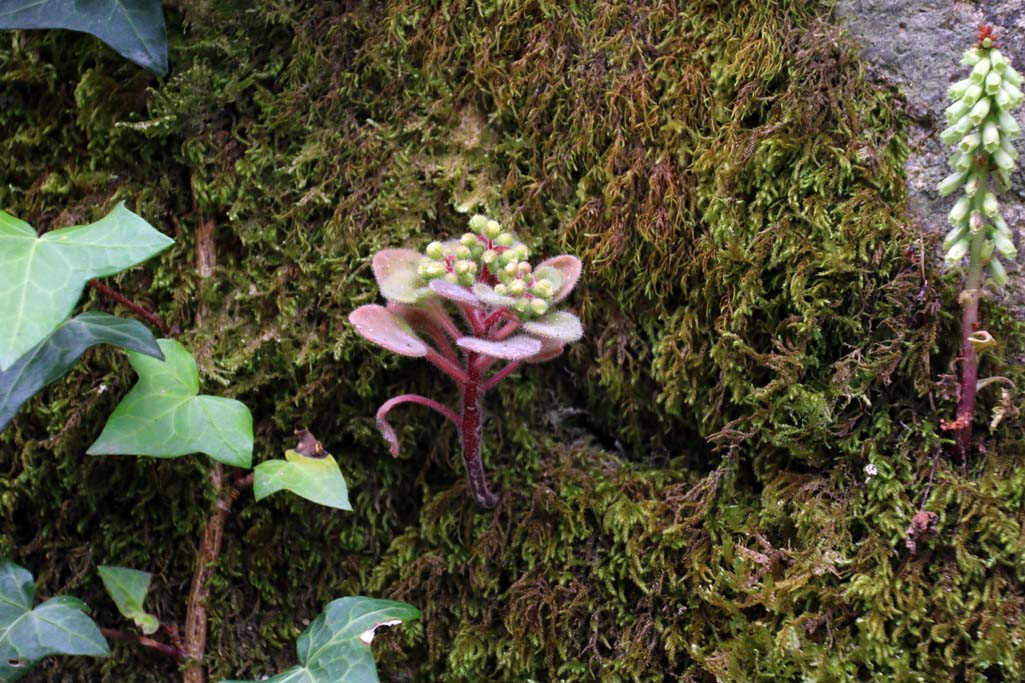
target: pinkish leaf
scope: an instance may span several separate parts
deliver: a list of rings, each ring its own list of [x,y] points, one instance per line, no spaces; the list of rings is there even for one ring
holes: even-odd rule
[[[542,349],[541,341],[525,335],[517,335],[502,341],[493,341],[472,337],[463,337],[456,340],[456,344],[463,350],[496,358],[511,360],[518,360],[527,358],[536,354]]]
[[[386,304],[387,309],[407,322],[417,331],[432,333],[436,331],[446,332],[455,337],[463,336],[464,333],[459,330],[439,299],[434,296],[415,305],[411,305],[390,301]]]
[[[578,318],[571,313],[564,311],[556,311],[535,320],[523,323],[523,331],[533,336],[556,340],[567,343],[579,340],[583,335],[583,328]]]
[[[349,315],[349,319],[359,334],[370,341],[400,355],[415,357],[427,356],[428,347],[416,334],[407,322],[390,312],[383,306],[372,304],[359,307]]]
[[[488,306],[497,308],[513,306],[516,302],[516,298],[497,294],[494,288],[484,283],[477,282],[473,285],[472,290],[479,300]]]
[[[416,303],[430,293],[423,280],[419,275],[418,268],[424,257],[420,253],[410,249],[384,249],[374,255],[372,263],[373,271],[382,295],[389,300],[405,303]]]
[[[581,274],[582,264],[578,258],[571,255],[564,254],[545,260],[534,269],[534,279],[549,279],[555,287],[556,291],[552,299],[553,302],[558,302],[566,298],[575,286]]]
[[[466,287],[448,281],[443,279],[434,279],[429,284],[430,289],[440,296],[451,301],[476,307],[480,307],[481,303],[477,296]]]
[[[565,343],[554,339],[540,338],[542,346],[540,351],[532,356],[524,359],[524,362],[534,364],[546,362],[561,355],[565,347]]]

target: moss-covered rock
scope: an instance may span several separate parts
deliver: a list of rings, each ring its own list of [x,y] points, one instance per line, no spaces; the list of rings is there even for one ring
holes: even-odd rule
[[[353,514],[334,513],[289,497],[237,504],[213,588],[210,657],[213,678],[264,674],[289,664],[302,622],[340,594],[369,593],[408,600],[425,610],[422,624],[381,640],[386,678],[449,681],[508,680],[1014,680],[1021,675],[1025,481],[1019,473],[1022,428],[1010,422],[964,470],[947,461],[937,420],[953,410],[938,379],[952,355],[953,294],[917,256],[931,251],[904,217],[904,124],[896,92],[870,81],[821,2],[480,2],[294,3],[181,0],[169,9],[172,75],[157,82],[85,35],[13,32],[0,36],[0,206],[44,229],[89,220],[122,199],[177,241],[158,261],[118,278],[119,289],[159,311],[198,358],[209,392],[238,397],[256,418],[256,461],[281,453],[296,428],[309,427],[338,458],[352,488]],[[500,218],[541,253],[569,251],[585,259],[585,277],[575,299],[589,332],[564,361],[530,369],[491,397],[486,456],[505,499],[495,515],[476,511],[462,486],[453,430],[414,410],[394,417],[405,447],[403,459],[390,460],[370,417],[380,402],[400,389],[452,398],[426,368],[370,347],[346,325],[347,313],[373,296],[369,257],[375,250],[463,232],[465,213],[481,208]],[[32,402],[0,438],[2,550],[38,574],[42,592],[81,594],[107,624],[116,620],[94,570],[101,563],[155,571],[154,609],[167,621],[181,621],[193,555],[210,503],[204,462],[85,457],[83,452],[133,378],[119,354],[100,350],[59,386]],[[48,664],[38,680],[171,681],[174,667],[119,646],[110,661],[62,660]],[[212,222],[217,261],[214,278],[199,277],[194,254],[199,227]],[[937,533],[908,552],[905,531],[920,505],[939,514]],[[1016,322],[994,307],[991,327],[1010,348],[1022,338]]]

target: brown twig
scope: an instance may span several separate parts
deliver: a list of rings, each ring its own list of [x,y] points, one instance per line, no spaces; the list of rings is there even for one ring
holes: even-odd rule
[[[95,279],[88,280],[88,285],[101,294],[110,298],[123,305],[137,315],[158,328],[165,334],[169,333],[169,327],[162,319],[152,312],[129,299],[112,288],[102,283]]]
[[[140,646],[150,649],[157,653],[180,661],[187,658],[186,652],[172,645],[165,644],[150,638],[122,630],[100,627],[100,631],[103,636],[109,639],[120,640],[133,643]]]

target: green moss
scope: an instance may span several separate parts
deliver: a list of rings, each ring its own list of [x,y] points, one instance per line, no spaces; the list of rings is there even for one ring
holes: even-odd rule
[[[292,640],[324,603],[343,594],[369,593],[409,600],[424,609],[423,625],[380,639],[386,680],[824,681],[1013,680],[1021,676],[1024,481],[1015,466],[1025,436],[1017,422],[1003,425],[965,472],[947,462],[937,421],[954,410],[938,378],[956,349],[954,286],[917,262],[924,248],[904,212],[904,134],[897,93],[867,79],[855,53],[830,23],[828,2],[485,2],[293,3],[186,0],[169,9],[172,75],[157,82],[87,36],[59,32],[0,34],[0,206],[46,229],[94,219],[121,198],[177,241],[159,260],[117,279],[120,290],[157,310],[197,355],[209,391],[244,399],[256,416],[257,461],[281,453],[297,428],[309,427],[338,458],[352,488],[353,514],[336,514],[291,498],[240,502],[229,524],[211,603],[212,679],[261,675],[293,662]],[[374,297],[368,258],[377,249],[463,232],[466,212],[483,208],[514,226],[538,253],[576,252],[586,271],[575,300],[589,333],[562,361],[528,369],[489,399],[488,466],[506,496],[495,516],[473,510],[462,484],[454,430],[414,408],[395,417],[404,457],[391,461],[370,417],[388,394],[409,390],[452,398],[427,369],[363,343],[345,321],[349,311]],[[154,608],[165,620],[181,622],[194,549],[210,504],[205,462],[85,458],[84,450],[133,379],[121,355],[105,349],[29,406],[0,438],[1,547],[39,575],[41,592],[82,594],[105,623],[119,623],[94,571],[103,562],[155,571]],[[171,680],[174,667],[118,645],[110,661],[62,660],[48,664],[39,679]],[[923,500],[940,518],[938,534],[914,557],[903,548],[907,525]],[[195,231],[206,220],[214,223],[217,274],[205,281],[194,271]],[[994,304],[984,314],[1005,348],[1021,348],[1022,326]],[[88,307],[113,309],[91,295]],[[864,482],[870,461],[881,473]]]

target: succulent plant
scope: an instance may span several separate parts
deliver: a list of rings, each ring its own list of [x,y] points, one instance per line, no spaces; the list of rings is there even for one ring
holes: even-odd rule
[[[385,402],[377,412],[377,426],[396,456],[399,451],[397,436],[387,420],[388,411],[402,403],[415,403],[429,407],[452,421],[459,429],[469,487],[476,502],[487,509],[496,506],[499,497],[488,488],[480,452],[484,394],[525,363],[540,363],[559,356],[567,344],[580,339],[584,331],[578,317],[557,307],[572,291],[581,273],[581,262],[572,255],[560,255],[532,266],[528,247],[496,221],[480,214],[469,219],[470,230],[457,239],[430,242],[422,253],[411,249],[385,249],[373,255],[373,273],[387,305],[363,305],[348,316],[358,333],[370,341],[400,355],[425,358],[456,382],[462,394],[458,413],[430,398],[414,394],[399,395]],[[454,310],[463,327],[449,313]],[[499,360],[506,364],[493,371]]]

